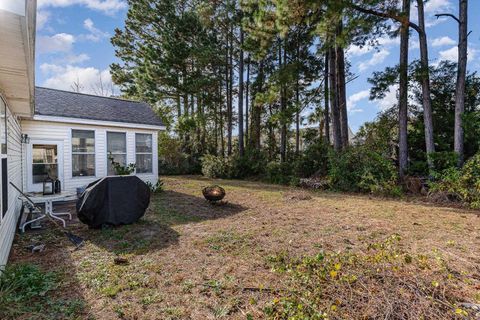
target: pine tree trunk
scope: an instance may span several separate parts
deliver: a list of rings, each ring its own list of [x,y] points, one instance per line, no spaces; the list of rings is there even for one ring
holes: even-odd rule
[[[228,61],[229,79],[228,99],[227,128],[227,153],[229,157],[232,153],[232,140],[233,118],[233,104],[232,106],[233,98],[233,56],[234,52],[233,41],[233,24],[230,24],[230,31],[229,36],[230,34],[229,55]]]
[[[286,104],[285,85],[281,84],[280,100],[281,124],[280,150],[280,158],[281,162],[286,162],[286,141],[287,131],[285,115],[286,109]],[[282,41],[279,41],[279,69],[282,70]],[[283,64],[287,63],[286,62],[286,49],[284,46],[283,51]]]
[[[300,151],[300,97],[300,89],[299,85],[300,79],[299,80],[300,74],[298,70],[297,69],[296,89],[295,100],[297,111],[296,110],[295,121],[296,126],[295,135],[296,140],[295,147],[295,151],[296,155],[298,155]],[[298,64],[300,57],[300,48],[298,38],[297,36],[296,60]]]
[[[248,143],[249,139],[249,97],[250,77],[250,53],[248,56],[247,66],[247,70],[245,94],[245,138]]]
[[[243,93],[244,85],[243,81],[244,65],[244,55],[242,47],[243,45],[243,40],[244,36],[242,27],[240,27],[240,39],[239,62],[239,77],[238,100],[238,124],[239,126],[238,131],[239,155],[242,156],[244,155],[244,125],[243,120],[244,122],[243,113]]]
[[[344,49],[340,45],[336,45],[336,58],[337,84],[337,88],[338,96],[337,100],[339,106],[340,120],[341,142],[342,148],[347,148],[349,144],[349,134],[348,121],[347,106],[346,91],[345,68],[345,64]],[[337,35],[341,35],[343,27],[343,22],[340,22],[337,28]]]
[[[402,13],[407,21],[402,24],[400,32],[400,57],[399,103],[399,154],[398,158],[399,166],[399,176],[402,182],[408,166],[408,147],[407,136],[408,114],[408,53],[409,31],[409,26],[408,24],[410,12],[410,0],[403,0]]]
[[[422,32],[419,33],[420,52],[422,72],[422,100],[424,111],[425,140],[427,156],[427,161],[430,169],[433,169],[433,163],[430,155],[435,152],[433,129],[433,118],[432,114],[431,93],[430,88],[429,65],[428,50],[425,24],[424,9],[424,0],[417,0],[418,16],[418,20],[419,26]]]
[[[329,99],[329,55],[328,50],[325,54],[325,59],[324,80],[324,103],[325,107],[324,112],[324,125],[325,133],[324,131],[325,136],[325,140],[329,145],[330,143],[330,120]]]
[[[260,150],[261,146],[261,115],[262,113],[261,106],[257,104],[253,104],[251,110],[252,110],[251,121],[252,125],[250,135],[250,144],[253,149]],[[262,60],[259,64],[259,69],[257,77],[257,81],[259,82],[258,88],[258,92],[262,92],[263,88],[264,76],[264,61]]]
[[[466,75],[468,35],[467,29],[468,1],[466,0],[459,0],[459,33],[458,56],[458,66],[456,87],[455,100],[455,114],[454,137],[454,150],[458,156],[458,166],[462,166],[464,159],[464,133],[462,119],[465,107],[465,87]]]
[[[336,58],[335,49],[331,47],[329,54],[329,66],[330,70],[329,74],[330,82],[330,101],[332,117],[332,135],[334,150],[339,152],[341,149],[341,132],[340,117],[338,101],[337,85],[336,72]]]

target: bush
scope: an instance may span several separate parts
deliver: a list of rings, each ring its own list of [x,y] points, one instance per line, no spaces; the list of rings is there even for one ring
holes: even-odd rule
[[[203,175],[209,178],[229,178],[232,171],[232,164],[231,159],[225,158],[218,156],[208,154],[201,157],[201,170]]]
[[[199,158],[197,155],[191,155],[187,154],[182,151],[182,141],[177,138],[169,136],[166,132],[159,133],[159,144],[158,142],[159,157],[158,166],[160,175],[172,175],[195,174],[199,174],[201,171],[201,166]]]
[[[257,177],[265,175],[265,169],[267,165],[266,157],[264,153],[260,151],[255,149],[254,150],[248,149],[243,156],[235,155],[231,160],[231,171],[229,174],[230,178],[242,179],[250,177]]]
[[[401,193],[400,189],[397,184],[397,176],[396,169],[393,163],[378,153],[370,150],[362,146],[356,146],[340,153],[331,152],[329,156],[329,176],[331,180],[333,188],[342,191],[368,192],[376,194],[391,195],[397,195]]]
[[[276,162],[271,162],[267,164],[266,171],[266,178],[268,182],[278,184],[291,184],[293,177],[293,168],[291,163],[286,162],[282,163]]]
[[[308,146],[306,149],[295,162],[295,166],[294,170],[297,177],[302,178],[307,178],[313,176],[327,176],[328,157],[330,146],[324,142],[323,138],[322,140],[318,140]]]
[[[158,193],[163,192],[163,187],[164,183],[159,178],[158,181],[154,184],[149,181],[146,181],[146,184],[149,188],[151,193]]]
[[[470,207],[476,209],[480,208],[480,153],[478,153],[468,160],[462,169],[458,169],[454,167],[451,167],[442,171],[441,173],[436,175],[437,181],[430,183],[431,192],[446,192],[455,196]]]

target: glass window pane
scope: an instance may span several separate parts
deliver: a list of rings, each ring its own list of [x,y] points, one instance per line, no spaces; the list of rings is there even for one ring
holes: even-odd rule
[[[81,176],[94,176],[95,174],[95,155],[93,154],[73,154],[72,157],[72,174],[74,177]]]
[[[86,152],[91,153],[95,152],[95,135],[94,131],[80,130],[72,130],[72,152]]]
[[[126,135],[125,133],[115,132],[107,132],[107,153],[126,153]]]
[[[32,157],[33,163],[53,164],[57,163],[58,160],[57,155],[57,145],[52,145],[34,144],[32,147]]]
[[[115,160],[113,161],[117,162],[121,164],[119,165],[126,166],[126,155],[124,154],[112,154],[111,157]],[[114,175],[116,174],[111,163],[110,159],[108,159],[108,175]]]
[[[47,177],[48,176],[53,179],[57,179],[58,177],[58,165],[56,164],[33,164],[32,169],[33,183],[42,183]]]
[[[151,173],[152,171],[152,154],[137,154],[136,157],[136,172],[139,173]]]
[[[150,153],[152,152],[152,135],[150,134],[138,134],[137,132],[136,137],[136,152],[139,153],[139,152]]]
[[[3,100],[3,99],[0,98],[0,154],[6,154],[7,152],[7,136],[6,132],[7,128],[6,105]]]

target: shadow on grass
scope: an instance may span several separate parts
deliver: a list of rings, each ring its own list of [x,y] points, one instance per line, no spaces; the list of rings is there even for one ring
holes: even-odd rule
[[[212,205],[202,198],[182,193],[171,191],[166,191],[152,196],[150,206],[145,215],[137,223],[101,230],[84,230],[83,236],[89,241],[97,246],[105,249],[116,254],[130,254],[139,255],[163,249],[178,243],[179,233],[172,228],[176,225],[199,222],[206,220],[219,219],[234,215],[247,209],[237,204],[227,203]]]
[[[15,277],[12,281],[10,288],[14,287],[14,282],[19,282],[18,288],[7,294],[0,292],[0,296],[3,296],[3,302],[7,302],[9,294],[15,300],[8,303],[9,308],[0,308],[0,319],[88,319],[91,312],[90,306],[83,294],[82,287],[76,276],[76,267],[72,259],[71,254],[74,248],[62,233],[56,232],[53,226],[47,224],[47,229],[36,232],[30,232],[16,235],[9,258],[8,267],[15,271]],[[28,246],[44,244],[46,248],[41,252],[32,253]]]

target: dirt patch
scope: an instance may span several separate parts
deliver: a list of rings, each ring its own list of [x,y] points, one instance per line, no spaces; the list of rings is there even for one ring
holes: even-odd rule
[[[74,231],[88,240],[85,247],[75,252],[63,238],[52,232],[32,233],[17,235],[9,263],[30,261],[61,274],[64,280],[56,292],[57,296],[69,296],[73,294],[84,302],[85,309],[71,318],[124,319],[260,319],[270,317],[264,310],[278,299],[286,296],[290,281],[286,275],[272,270],[271,259],[285,253],[292,259],[315,256],[322,252],[349,252],[362,255],[371,243],[380,243],[394,234],[401,238],[398,250],[412,257],[427,257],[428,262],[440,257],[448,267],[452,275],[462,280],[455,284],[455,300],[447,308],[446,318],[461,317],[456,311],[455,303],[480,303],[480,219],[475,211],[437,206],[422,202],[387,199],[327,192],[317,192],[247,181],[211,180],[200,177],[164,177],[166,192],[154,196],[149,211],[140,223],[109,230],[91,230],[80,224],[74,224]],[[226,189],[224,205],[210,205],[202,196],[202,186],[216,183]],[[44,252],[33,254],[22,248],[33,241],[47,244]],[[115,264],[116,257],[124,257],[129,263]],[[336,308],[349,308],[340,303]],[[423,273],[412,274],[421,278]]]

